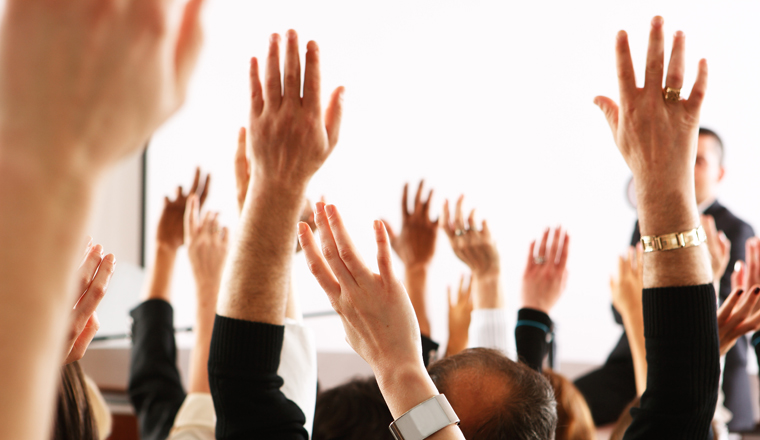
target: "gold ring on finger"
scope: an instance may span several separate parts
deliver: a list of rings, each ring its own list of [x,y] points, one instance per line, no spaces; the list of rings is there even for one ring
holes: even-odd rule
[[[680,101],[680,96],[681,88],[677,89],[669,87],[666,87],[663,92],[664,98],[667,101],[676,102]]]

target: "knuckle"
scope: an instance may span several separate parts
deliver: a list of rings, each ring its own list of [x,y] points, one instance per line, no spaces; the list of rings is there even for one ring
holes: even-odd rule
[[[328,246],[323,246],[322,248],[322,252],[325,258],[328,259],[334,259],[335,255],[332,248]]]
[[[354,256],[350,249],[346,248],[343,248],[338,251],[341,260],[346,261],[352,261]]]
[[[319,267],[316,262],[310,261],[307,265],[311,274],[316,276],[319,272]]]

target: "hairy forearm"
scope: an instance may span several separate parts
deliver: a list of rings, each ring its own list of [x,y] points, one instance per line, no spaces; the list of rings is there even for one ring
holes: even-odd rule
[[[284,322],[294,246],[296,238],[296,228],[304,198],[303,190],[296,191],[252,181],[244,207],[239,228],[239,235],[229,256],[229,262],[225,269],[220,299],[217,310],[219,315],[237,319],[280,325]]]
[[[665,191],[661,194],[646,188],[636,193],[639,204],[640,229],[642,236],[651,235],[659,235],[690,230],[700,226],[700,220],[694,194],[693,182],[691,188],[680,191]],[[698,285],[712,282],[712,271],[707,246],[702,246],[686,248],[669,251],[658,251],[645,254],[644,263],[644,288]]]
[[[153,266],[149,270],[142,296],[143,301],[151,299],[160,299],[171,303],[171,285],[176,257],[177,250],[160,244],[157,244]]]
[[[473,297],[473,309],[495,309],[504,307],[503,291],[501,285],[500,273],[497,272],[485,275],[473,275],[472,281]]]
[[[421,334],[430,337],[431,331],[430,325],[426,310],[426,297],[427,279],[428,271],[426,267],[407,267],[405,273],[405,286],[413,306],[420,328]]]
[[[75,301],[73,285],[76,267],[80,260],[96,179],[96,175],[57,174],[49,170],[40,170],[34,160],[16,161],[0,149],[0,242],[3,248],[0,261],[0,346],[7,356],[0,367],[0,385],[4,396],[0,401],[0,423],[5,438],[46,438],[50,436],[53,403],[70,311]]]

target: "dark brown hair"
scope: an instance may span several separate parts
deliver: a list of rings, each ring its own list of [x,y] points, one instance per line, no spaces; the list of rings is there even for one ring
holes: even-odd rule
[[[557,404],[557,412],[558,420],[556,434],[556,440],[596,440],[596,431],[592,416],[586,400],[573,383],[563,376],[549,369],[545,369],[542,373],[549,381],[553,389]]]
[[[549,440],[554,439],[557,422],[556,404],[551,384],[540,374],[523,364],[512,361],[499,351],[485,348],[475,348],[466,350],[436,362],[430,366],[429,372],[440,393],[446,394],[446,390],[453,386],[451,382],[457,376],[456,372],[469,370],[476,372],[474,379],[499,377],[509,390],[496,405],[477,409],[482,416],[479,421],[469,421],[477,426],[468,426],[463,419],[461,427],[466,438],[489,440]]]
[[[385,402],[375,377],[354,379],[344,384],[318,394],[316,402],[312,440],[394,440],[388,428],[393,418]]]
[[[53,435],[53,440],[98,440],[99,438],[96,424],[88,396],[87,389],[83,372],[78,362],[73,362],[63,367],[61,371],[61,383],[58,397],[56,418]]]

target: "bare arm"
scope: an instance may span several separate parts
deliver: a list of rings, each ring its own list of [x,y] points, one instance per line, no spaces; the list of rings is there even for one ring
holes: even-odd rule
[[[7,355],[0,370],[0,425],[6,438],[49,438],[58,370],[74,295],[74,275],[95,191],[101,176],[119,159],[142,148],[150,134],[180,105],[200,45],[199,0],[190,1],[181,19],[169,24],[169,3],[152,4],[146,8],[146,2],[127,2],[119,8],[105,8],[99,3],[76,1],[58,4],[35,0],[11,0],[6,3],[0,35],[0,197],[0,237],[4,250],[0,259],[0,344]],[[145,32],[152,27],[168,28],[166,32]],[[99,45],[85,45],[82,41],[99,41]]]
[[[426,295],[428,271],[435,252],[439,220],[431,221],[429,217],[430,205],[433,193],[432,188],[425,200],[422,195],[424,181],[421,181],[416,192],[413,210],[409,212],[407,201],[408,193],[408,184],[405,185],[402,200],[402,227],[399,233],[395,234],[388,221],[384,222],[389,235],[392,247],[404,264],[405,268],[405,284],[416,314],[422,334],[429,337],[431,333],[430,325],[426,309]]]

